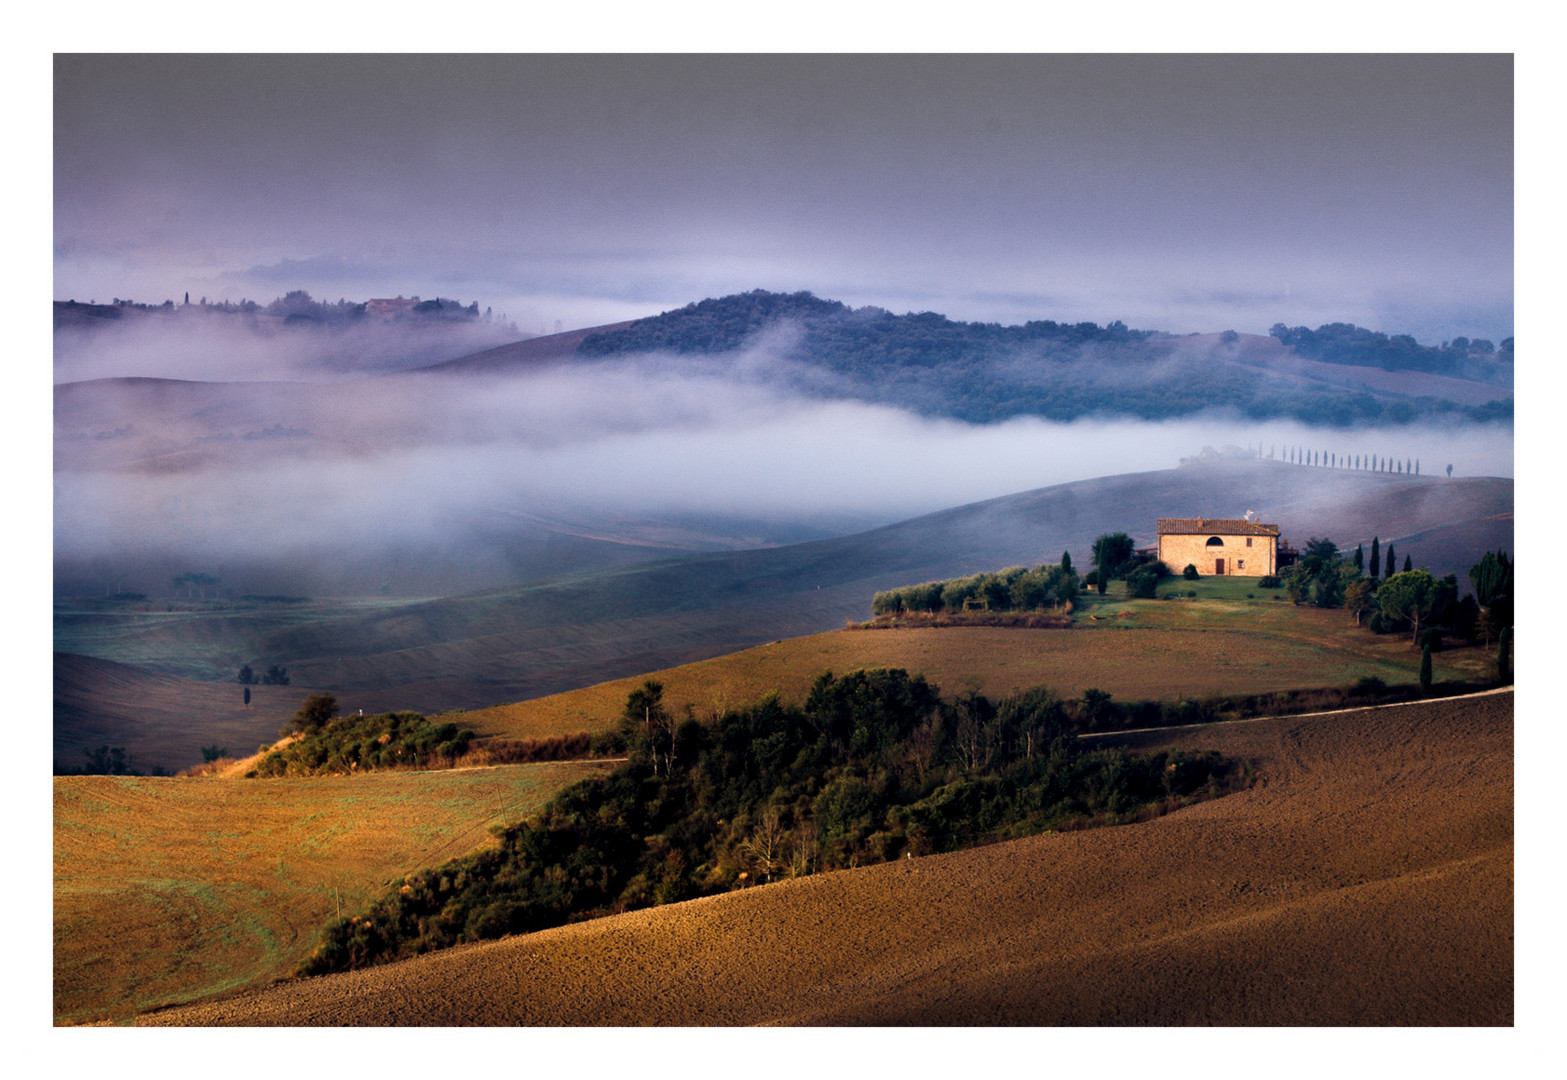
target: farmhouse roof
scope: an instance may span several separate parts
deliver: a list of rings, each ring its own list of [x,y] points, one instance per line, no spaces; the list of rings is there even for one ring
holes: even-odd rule
[[[1255,523],[1244,519],[1204,518],[1159,518],[1156,523],[1157,533],[1161,535],[1223,534],[1228,535],[1278,536],[1281,528],[1276,524]]]

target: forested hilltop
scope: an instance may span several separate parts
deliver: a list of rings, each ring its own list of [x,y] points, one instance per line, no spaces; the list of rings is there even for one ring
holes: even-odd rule
[[[1162,419],[1222,408],[1253,419],[1288,418],[1319,424],[1401,423],[1441,415],[1456,419],[1511,419],[1512,338],[1500,345],[1460,338],[1437,347],[1422,346],[1406,335],[1389,336],[1342,323],[1312,330],[1275,325],[1272,338],[1234,333],[1183,336],[1129,328],[1123,323],[1033,321],[1013,326],[955,321],[931,312],[896,315],[878,307],[855,308],[805,292],[786,294],[757,290],[693,304],[583,339],[578,356],[605,357],[654,351],[690,355],[720,355],[759,342],[766,331],[784,331],[766,339],[766,348],[805,367],[798,377],[812,389],[980,423],[1030,415],[1062,421],[1095,414]],[[1280,357],[1407,374],[1398,385],[1374,390],[1340,386],[1278,367]],[[1442,396],[1449,378],[1496,386],[1495,401],[1462,403]]]

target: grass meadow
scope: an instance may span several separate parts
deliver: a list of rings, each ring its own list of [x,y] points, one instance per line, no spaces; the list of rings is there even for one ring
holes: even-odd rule
[[[314,945],[318,930],[340,911],[356,910],[401,874],[471,852],[491,841],[490,826],[516,821],[564,786],[608,764],[563,763],[433,772],[391,772],[349,777],[243,781],[125,777],[57,777],[54,781],[54,1022],[115,1022],[166,1004],[190,1001],[287,977]]]

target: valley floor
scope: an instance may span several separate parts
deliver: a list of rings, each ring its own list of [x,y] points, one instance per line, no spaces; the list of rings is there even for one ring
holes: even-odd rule
[[[827,874],[438,953],[385,967],[303,981],[143,1017],[143,1023],[184,1025],[897,1025],[1509,1025],[1513,1023],[1513,695],[1509,693],[1353,712],[1116,736],[1141,748],[1178,745],[1251,758],[1265,779],[1253,789],[1137,825],[1036,837],[963,852]]]

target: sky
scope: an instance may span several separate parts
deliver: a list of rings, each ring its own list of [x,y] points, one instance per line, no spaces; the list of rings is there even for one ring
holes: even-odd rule
[[[54,299],[272,299],[296,288],[328,300],[407,295],[477,301],[532,335],[653,314],[706,297],[762,288],[976,321],[1123,321],[1136,328],[1197,332],[1345,321],[1434,344],[1460,334],[1497,340],[1513,335],[1513,58],[1508,54],[340,55],[56,53],[54,61]]]

